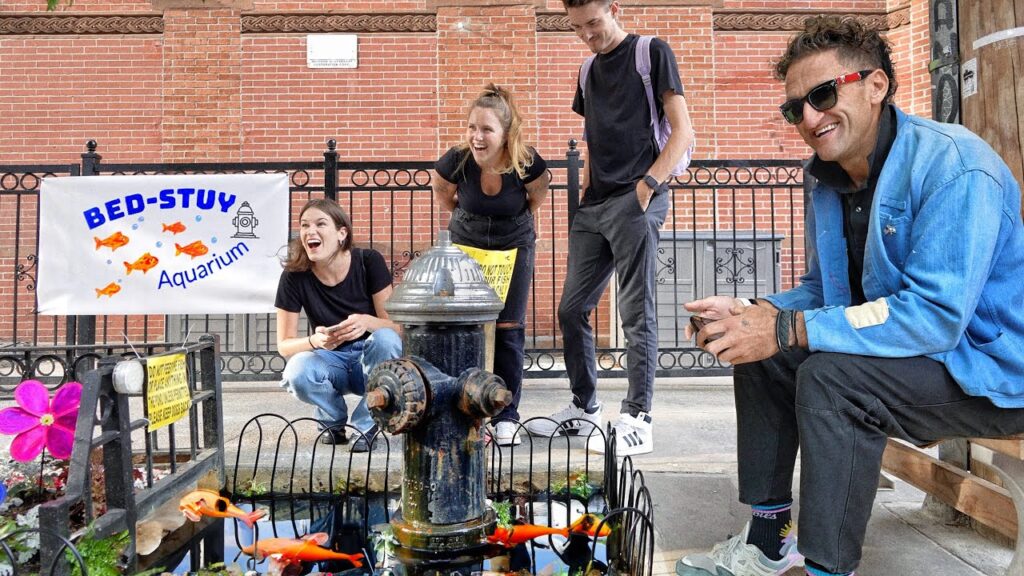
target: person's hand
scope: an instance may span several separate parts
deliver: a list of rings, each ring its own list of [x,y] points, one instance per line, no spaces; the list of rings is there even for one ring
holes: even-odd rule
[[[339,344],[356,340],[372,330],[370,321],[372,317],[366,314],[352,314],[343,321],[331,328],[330,336],[337,339]]]
[[[683,304],[684,309],[693,314],[712,321],[724,319],[732,315],[737,306],[743,307],[742,302],[735,298],[724,296],[712,296],[706,298],[689,302]],[[689,322],[684,328],[686,340],[692,338],[695,334]],[[709,326],[714,322],[710,322]]]
[[[738,302],[729,310],[730,316],[709,324],[698,333],[697,345],[715,356],[719,361],[737,364],[759,361],[770,357],[779,351],[775,336],[775,328],[778,311],[775,307],[758,305],[746,306]]]
[[[636,185],[636,192],[637,200],[642,211],[645,213],[655,192],[646,183],[642,178]]]

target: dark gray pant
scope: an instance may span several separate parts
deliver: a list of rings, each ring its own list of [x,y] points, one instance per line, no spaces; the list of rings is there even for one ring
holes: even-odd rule
[[[620,412],[634,414],[651,409],[655,371],[657,367],[657,320],[654,297],[657,250],[660,230],[668,212],[669,196],[664,186],[651,200],[646,212],[642,211],[634,192],[611,198],[597,205],[581,206],[576,214],[570,231],[567,271],[558,316],[564,342],[564,357],[572,391],[583,408],[592,406],[596,397],[596,368],[595,345],[589,316],[600,300],[614,269],[618,279],[617,300],[627,347],[628,391]]]
[[[734,372],[738,433],[739,501],[751,505],[792,497],[791,487],[798,445],[801,453],[799,549],[804,556],[833,573],[856,570],[876,490],[887,437],[900,438],[919,445],[957,437],[1008,435],[1024,431],[1024,409],[1001,409],[984,398],[967,396],[939,362],[926,358],[879,358],[830,353],[798,352],[779,354],[765,361],[735,366]]]

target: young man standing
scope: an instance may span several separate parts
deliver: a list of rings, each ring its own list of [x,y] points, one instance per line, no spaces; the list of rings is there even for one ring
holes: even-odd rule
[[[780,110],[815,153],[807,171],[818,180],[806,211],[807,270],[797,287],[745,306],[735,299],[717,296],[685,304],[688,311],[713,319],[697,335],[697,344],[733,366],[737,416],[739,500],[752,506],[752,517],[741,535],[715,547],[709,555],[690,555],[676,564],[679,576],[767,576],[783,574],[804,556],[808,575],[850,575],[858,566],[888,436],[922,445],[949,438],[1006,435],[1024,431],[1024,285],[1019,281],[1024,259],[1020,188],[1005,164],[986,143],[964,128],[907,115],[890,103],[896,87],[888,42],[853,19],[816,17],[793,39],[774,69],[787,94]],[[792,484],[798,447],[801,456],[799,552],[791,524]]]
[[[618,23],[619,3],[611,0],[563,0],[571,27],[595,55],[584,87],[576,92],[572,109],[584,117],[587,152],[583,180],[584,195],[570,231],[567,275],[558,314],[564,341],[564,356],[574,398],[567,406],[551,415],[551,420],[539,419],[526,425],[531,434],[546,436],[563,433],[589,435],[602,424],[601,407],[596,398],[596,364],[594,339],[589,319],[614,270],[618,279],[618,304],[627,343],[628,392],[615,428],[618,456],[652,452],[653,443],[650,412],[657,359],[657,323],[654,299],[656,256],[660,230],[670,205],[666,187],[670,172],[692,145],[693,133],[674,56],[667,43],[655,38],[650,43],[651,80],[658,118],[667,118],[673,130],[662,151],[656,145],[646,91],[634,57],[639,37],[625,32]],[[603,435],[593,432],[587,448],[603,453]]]

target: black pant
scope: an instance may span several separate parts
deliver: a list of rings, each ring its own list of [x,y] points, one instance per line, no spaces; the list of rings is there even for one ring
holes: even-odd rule
[[[941,363],[925,357],[885,358],[798,351],[734,367],[735,392],[738,430],[739,499],[749,505],[792,497],[792,482],[797,448],[801,451],[799,550],[804,556],[833,573],[856,570],[876,490],[887,437],[899,438],[921,445],[950,438],[1015,434],[1024,431],[1024,409],[999,409],[986,398],[967,396]]]
[[[515,217],[489,217],[472,214],[456,207],[449,224],[453,242],[487,250],[500,250],[517,249],[516,259],[504,307],[499,314],[495,331],[494,356],[494,373],[503,379],[506,386],[513,395],[513,400],[494,420],[519,420],[518,406],[520,401],[523,374],[525,339],[525,320],[535,260],[535,232],[532,214],[528,210]]]

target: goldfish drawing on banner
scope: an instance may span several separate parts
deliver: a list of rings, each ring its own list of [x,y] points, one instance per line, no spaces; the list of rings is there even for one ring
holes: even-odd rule
[[[204,516],[218,518],[236,518],[252,528],[257,520],[263,518],[266,514],[266,510],[256,510],[252,512],[246,512],[236,506],[227,499],[212,490],[200,489],[190,492],[179,500],[179,509],[185,517],[194,522],[198,522]]]
[[[175,256],[186,254],[194,258],[207,254],[209,249],[200,239],[189,244],[182,246],[176,243],[175,244],[176,251]]]
[[[124,262],[126,269],[126,275],[130,274],[133,270],[138,270],[144,273],[144,274],[154,267],[159,263],[159,259],[151,254],[150,252],[146,252],[133,263]]]
[[[96,297],[99,298],[104,295],[110,297],[119,292],[121,289],[120,285],[116,282],[111,282],[106,286],[102,289],[98,288],[95,289],[96,293]]]
[[[493,534],[488,536],[488,542],[501,545],[511,548],[540,537],[550,535],[556,535],[567,537],[571,534],[583,534],[593,538],[604,538],[611,534],[611,527],[606,524],[601,526],[601,519],[593,514],[584,514],[568,527],[558,528],[546,526],[526,524],[507,526],[498,526]]]
[[[120,231],[117,231],[106,238],[101,240],[99,237],[94,237],[96,250],[98,250],[102,247],[107,247],[114,251],[118,248],[122,247],[129,243],[130,239]]]
[[[168,224],[164,223],[162,228],[162,232],[170,232],[175,235],[184,232],[187,228],[179,221],[177,221],[172,224]]]
[[[242,548],[242,552],[260,561],[264,558],[270,557],[279,565],[286,565],[332,560],[344,560],[350,562],[356,568],[362,567],[363,553],[349,554],[335,551],[321,547],[329,541],[329,534],[322,532],[306,535],[303,539],[283,538],[269,538],[259,540],[253,544]]]

